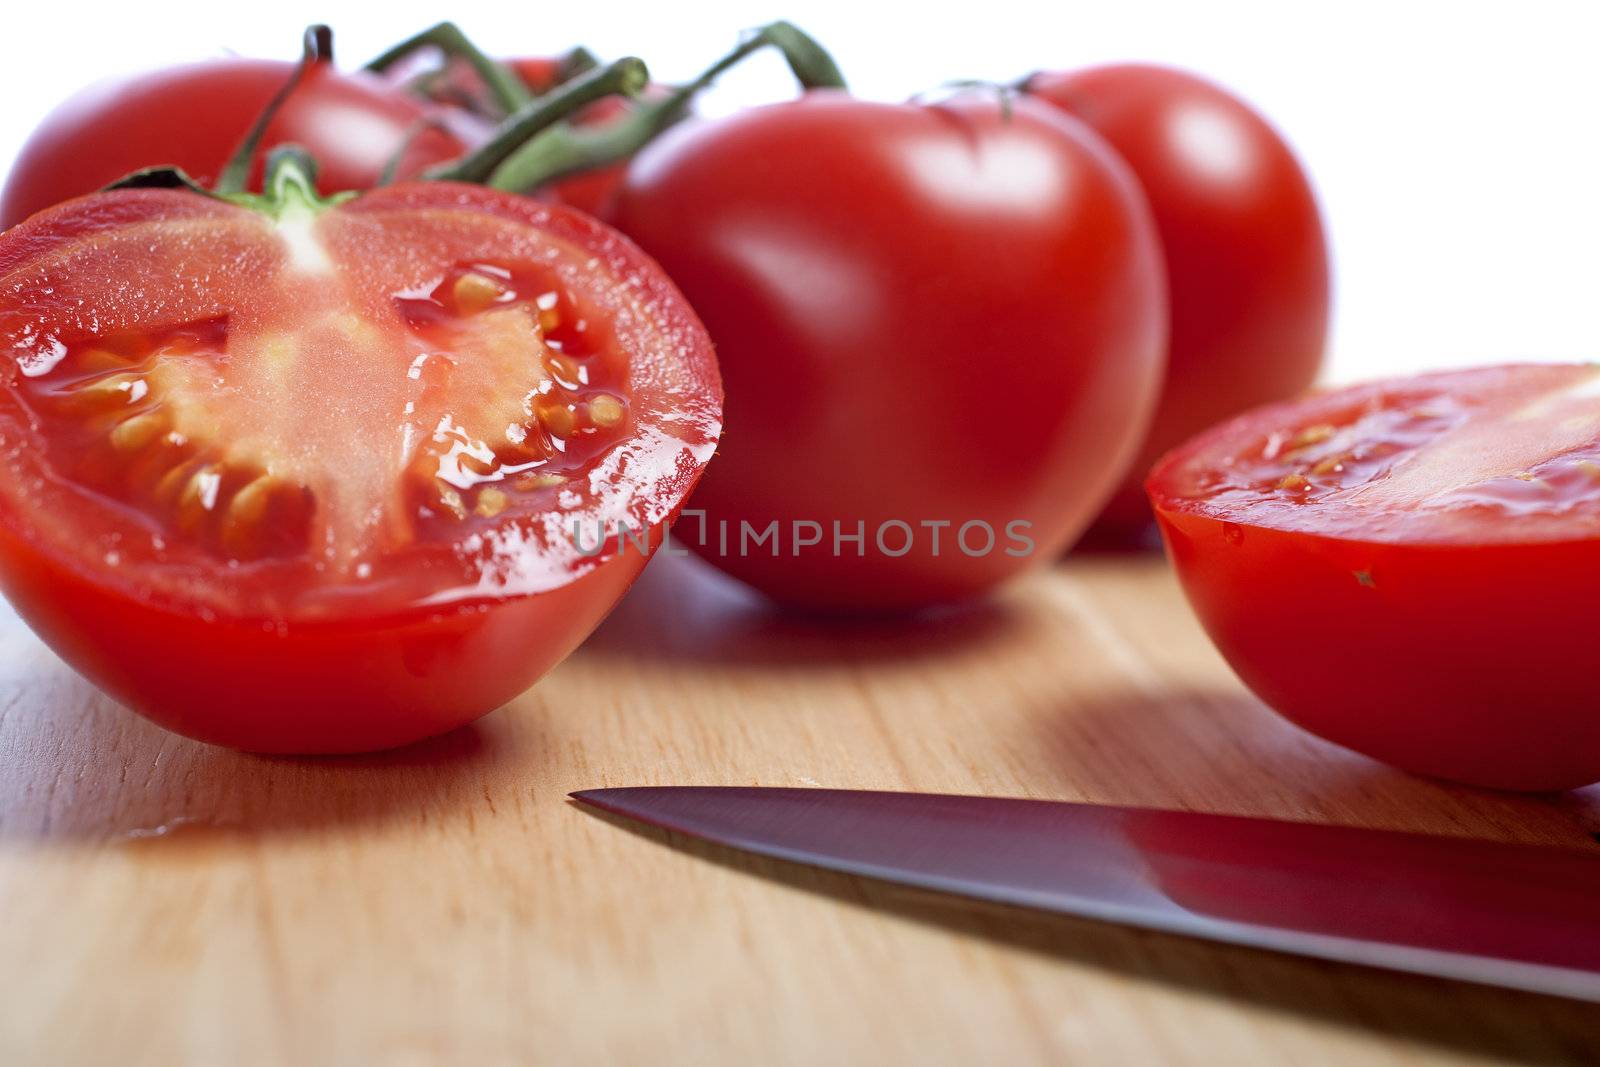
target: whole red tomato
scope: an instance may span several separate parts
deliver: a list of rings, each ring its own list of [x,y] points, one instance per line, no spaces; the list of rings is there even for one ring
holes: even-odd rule
[[[210,186],[255,121],[294,72],[295,64],[285,61],[225,58],[150,72],[90,86],[58,106],[35,130],[14,162],[0,197],[0,226],[9,227],[45,207],[95,191],[135,171],[157,165],[175,165]],[[431,105],[402,92],[375,75],[338,72],[326,58],[316,60],[269,126],[261,148],[292,142],[303,146],[319,160],[318,188],[325,193],[374,186],[395,154],[404,152],[398,173],[402,178],[461,155],[482,124],[461,113]],[[259,165],[251,186],[259,189]]]
[[[1140,487],[1145,473],[1161,454],[1213,423],[1259,404],[1299,394],[1314,380],[1323,355],[1329,318],[1330,288],[1327,243],[1309,179],[1282,138],[1255,110],[1229,92],[1201,78],[1164,67],[1130,64],[1034,75],[1026,84],[1026,93],[1069,112],[1093,127],[1129,165],[1144,191],[1159,230],[1166,268],[1171,317],[1167,377],[1150,433],[1125,481],[1096,527],[1097,539],[1132,542],[1149,529],[1150,512]]]
[[[693,546],[725,571],[784,601],[830,610],[905,609],[970,597],[1067,547],[1104,503],[1141,438],[1159,385],[1166,305],[1154,229],[1132,177],[1091,130],[1041,104],[972,93],[934,105],[866,103],[834,91],[814,91],[797,100],[672,130],[636,157],[618,194],[613,218],[669,271],[702,316],[717,346],[729,397],[726,445],[693,501],[705,513],[706,543]],[[743,529],[778,538],[753,543]]]
[[[1600,375],[1594,365],[1523,365],[1444,373],[1362,386],[1260,409],[1207,432],[1169,455],[1152,473],[1148,487],[1172,560],[1201,621],[1241,678],[1268,704],[1313,733],[1411,771],[1487,786],[1531,790],[1571,788],[1600,780],[1600,716],[1596,716],[1592,621],[1600,595]]]
[[[264,752],[344,752],[389,747],[449,730],[507,702],[581,642],[631,582],[709,459],[718,432],[720,388],[708,337],[663,272],[615,232],[577,212],[453,182],[398,184],[330,205],[286,168],[269,175],[270,197],[235,204],[184,190],[121,190],[73,200],[0,234],[0,585],[21,614],[65,660],[117,698],[164,726],[203,740]]]

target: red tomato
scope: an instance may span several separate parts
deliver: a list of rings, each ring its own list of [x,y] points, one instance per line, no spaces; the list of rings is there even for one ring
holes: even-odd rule
[[[1111,65],[1070,73],[1042,73],[1028,80],[1026,92],[1081,118],[1103,136],[1132,168],[1152,208],[1164,250],[1171,317],[1167,378],[1151,431],[1128,477],[1097,525],[1096,538],[1118,542],[1139,540],[1151,518],[1140,485],[1147,470],[1163,453],[1204,428],[1248,408],[1301,393],[1314,380],[1325,348],[1330,298],[1328,251],[1323,227],[1308,178],[1281,137],[1258,113],[1228,91],[1193,75],[1157,66]]]
[[[1159,384],[1166,311],[1154,230],[1132,178],[1092,131],[1042,105],[969,94],[939,105],[869,103],[818,90],[801,99],[671,131],[637,156],[618,195],[615,221],[665,266],[703,317],[717,345],[730,399],[727,446],[693,502],[707,513],[708,544],[695,546],[716,565],[780,600],[827,609],[898,610],[971,597],[1067,546],[1101,507],[1141,437]],[[742,522],[758,532],[777,522],[778,546],[739,544]]]
[[[332,207],[295,202],[276,216],[181,190],[125,190],[71,201],[0,236],[0,584],[21,614],[62,657],[117,698],[167,727],[204,740],[258,751],[343,752],[395,746],[454,728],[507,702],[568,653],[597,623],[643,566],[644,553],[609,536],[617,527],[653,545],[700,474],[717,438],[721,391],[709,342],[686,302],[656,266],[614,232],[578,213],[475,187],[422,182],[390,186]]]
[[[204,185],[212,184],[251,126],[295,70],[290,62],[228,58],[175,67],[93,85],[64,102],[34,131],[14,163],[0,197],[0,226],[8,227],[49,205],[94,191],[141,168],[165,164],[180,167]],[[319,161],[318,188],[324,192],[373,187],[396,152],[405,152],[398,174],[404,177],[461,155],[479,123],[463,115],[425,104],[372,75],[338,73],[329,61],[319,59],[280,110],[260,146],[265,150],[282,143],[299,143]],[[251,186],[259,189],[259,164]]]
[[[1241,678],[1270,706],[1323,737],[1409,770],[1481,785],[1518,789],[1560,789],[1600,780],[1600,716],[1596,716],[1592,621],[1600,593],[1600,375],[1597,367],[1524,365],[1445,373],[1358,387],[1255,411],[1198,437],[1157,465],[1148,486],[1177,573],[1204,625]]]

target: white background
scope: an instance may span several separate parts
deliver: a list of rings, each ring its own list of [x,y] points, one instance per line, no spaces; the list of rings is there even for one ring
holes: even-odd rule
[[[95,4],[15,5],[7,14],[7,59],[0,67],[0,157],[8,161],[36,122],[67,92],[104,75],[228,52],[293,58],[305,22],[331,22],[342,64],[357,65],[396,40],[449,14],[492,52],[555,53],[581,41],[604,56],[640,53],[661,80],[687,79],[732,44],[739,30],[782,16],[797,22],[832,48],[857,93],[893,100],[956,78],[1012,79],[1031,70],[1143,58],[1187,66],[1235,88],[1276,121],[1299,151],[1320,191],[1336,258],[1337,300],[1330,379],[1344,380],[1410,369],[1513,359],[1600,359],[1600,5],[1575,3],[1331,3],[1173,2],[1023,3],[994,0],[949,7],[793,0],[789,4],[532,2],[455,5],[284,0],[273,4]],[[715,113],[792,91],[779,62],[764,56],[727,81],[702,110]]]

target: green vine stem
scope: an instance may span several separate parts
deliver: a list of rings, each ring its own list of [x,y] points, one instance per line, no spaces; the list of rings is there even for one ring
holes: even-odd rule
[[[595,68],[600,65],[598,58],[586,48],[577,45],[560,58],[557,68],[556,78],[557,83],[564,82]]]
[[[606,96],[616,95],[635,96],[649,83],[648,71],[643,61],[635,57],[626,57],[557,86],[549,92],[532,100],[503,122],[488,142],[465,157],[432,169],[424,174],[424,178],[483,183],[531,138],[535,141],[546,131],[574,112]]]
[[[364,69],[381,73],[405,58],[425,48],[435,48],[447,57],[459,58],[468,63],[482,80],[503,112],[514,115],[532,100],[532,94],[515,73],[483,52],[452,22],[444,21],[401,42],[368,63]]]
[[[520,144],[486,176],[489,186],[514,192],[528,191],[562,177],[624,161],[686,115],[693,98],[712,85],[721,75],[753,53],[770,46],[779,49],[803,89],[846,89],[845,79],[829,53],[811,37],[787,21],[777,21],[748,34],[739,45],[696,78],[658,100],[641,104],[628,119],[597,129],[585,130],[568,123],[558,123]]]
[[[129,175],[110,185],[105,189],[181,189],[259,211],[276,220],[304,219],[356,196],[355,190],[322,197],[316,190],[315,181],[317,166],[315,159],[300,145],[284,144],[275,147],[268,153],[264,170],[263,193],[257,194],[241,191],[225,192],[206,188],[178,168],[167,166],[147,168]]]
[[[315,185],[317,166],[313,157],[300,145],[284,144],[269,151],[266,161],[262,195],[256,197],[247,195],[231,198],[262,211],[275,219],[314,215],[327,207],[352,197],[355,193],[347,192],[324,198],[318,195]]]
[[[213,190],[220,195],[233,195],[244,191],[260,144],[268,128],[282,106],[307,74],[317,65],[333,62],[332,33],[330,27],[321,24],[308,27],[303,34],[302,56],[290,76],[261,112],[218,176]]]

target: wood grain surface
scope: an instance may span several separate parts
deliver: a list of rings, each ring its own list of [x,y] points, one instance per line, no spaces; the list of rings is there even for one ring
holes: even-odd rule
[[[1020,584],[994,606],[901,625],[828,623],[782,616],[750,602],[687,560],[661,560],[588,645],[531,692],[476,726],[409,750],[365,758],[265,759],[198,745],[137,720],[77,678],[7,614],[0,624],[0,1064],[990,1063],[1359,1064],[1600,1062],[1600,1009],[1571,1002],[1286,957],[1090,923],[977,906],[738,855],[598,818],[564,799],[571,789],[631,783],[809,785],[972,792],[1163,806],[1595,847],[1600,792],[1518,798],[1410,779],[1314,739],[1279,721],[1244,692],[1207,643],[1159,560],[1087,557]]]

